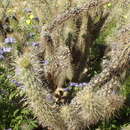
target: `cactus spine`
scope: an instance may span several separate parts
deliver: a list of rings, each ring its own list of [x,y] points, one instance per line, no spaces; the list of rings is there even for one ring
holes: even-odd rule
[[[16,78],[24,84],[25,88],[25,92],[27,96],[28,100],[27,100],[30,107],[43,126],[46,125],[57,130],[80,130],[90,126],[97,123],[98,121],[103,120],[109,118],[114,115],[115,111],[118,111],[122,107],[124,100],[124,96],[123,98],[117,90],[121,87],[119,77],[116,75],[120,75],[123,71],[123,69],[127,69],[129,58],[130,48],[128,40],[127,39],[125,44],[121,41],[117,41],[118,46],[111,47],[112,50],[110,54],[111,58],[108,65],[102,72],[91,79],[89,83],[85,86],[83,90],[79,91],[73,99],[68,103],[60,105],[55,105],[55,101],[49,102],[47,99],[50,94],[46,88],[50,88],[46,80],[49,80],[49,78],[45,77],[45,73],[46,69],[39,64],[39,60],[36,54],[29,53],[25,53],[21,56],[16,59]],[[53,37],[56,35],[52,33],[58,26],[62,24],[66,21],[80,14],[85,11],[98,5],[98,1],[95,2],[90,0],[90,4],[87,0],[87,3],[80,7],[75,8],[71,9],[60,15],[49,24],[44,26],[41,34],[44,39],[42,39],[43,46],[39,49],[46,49],[44,44],[50,44],[50,46],[48,45],[51,49],[47,50],[45,55],[51,55],[55,54],[55,46],[53,47]],[[85,44],[85,41],[83,41],[82,36],[85,33],[83,29],[86,25],[85,23],[88,19],[83,17],[83,22],[77,36],[76,34],[77,43]],[[124,38],[128,39],[129,35],[129,28],[124,28],[125,32],[120,34],[126,37]],[[73,26],[72,33],[76,33],[77,28],[74,21]],[[61,58],[59,62],[64,61],[64,58]],[[109,0],[106,0],[103,4],[109,2]],[[53,69],[53,64],[51,64],[51,68]],[[43,76],[39,75],[43,72]],[[101,2],[99,5],[102,5],[102,1]],[[127,23],[126,26],[130,26]],[[118,33],[118,28],[116,33]],[[60,36],[58,40],[60,41]],[[113,36],[110,38],[113,39]],[[115,38],[114,41],[116,42]]]
[[[25,87],[25,92],[28,98],[28,103],[30,107],[33,111],[35,114],[35,115],[43,126],[45,125],[50,126],[58,130],[63,130],[65,129],[64,124],[57,111],[53,108],[53,104],[49,104],[49,103],[47,100],[49,94],[45,88],[47,84],[46,82],[42,83],[41,83],[39,78],[38,80],[38,74],[37,72],[40,67],[39,66],[37,62],[37,59],[33,56],[26,54],[22,55],[24,56],[19,57],[16,60],[16,67],[17,73],[16,71],[16,76],[20,82],[21,81],[24,85]]]

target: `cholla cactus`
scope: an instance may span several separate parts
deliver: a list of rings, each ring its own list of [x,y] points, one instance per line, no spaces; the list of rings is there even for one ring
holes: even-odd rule
[[[45,78],[47,78],[50,82],[51,87],[53,91],[57,88],[62,88],[65,82],[65,80],[69,80],[71,81],[73,77],[73,73],[72,62],[72,57],[70,51],[68,47],[62,44],[58,45],[54,45],[56,44],[53,40],[52,42],[51,36],[48,35],[50,34],[45,34],[47,33],[43,30],[41,33],[42,40],[42,44],[44,51],[44,60],[48,62],[48,63],[43,66],[44,70],[44,74]]]
[[[120,83],[120,76],[124,70],[127,70],[128,62],[129,61],[130,47],[128,37],[129,39],[129,25],[127,19],[125,22],[125,26],[123,26],[125,32],[121,33],[118,25],[115,29],[117,31],[111,33],[111,34],[107,39],[108,42],[117,42],[115,46],[115,44],[110,45],[111,50],[109,54],[110,58],[108,61],[109,65],[105,66],[101,73],[95,76],[91,79],[89,83],[85,84],[84,88],[77,92],[73,97],[73,91],[71,92],[72,94],[69,98],[70,98],[69,102],[64,102],[64,104],[57,104],[55,99],[54,92],[58,86],[60,88],[68,86],[65,83],[66,78],[80,82],[80,78],[84,69],[87,65],[87,59],[91,51],[92,46],[99,35],[101,30],[108,30],[104,27],[109,23],[105,22],[108,16],[105,9],[98,12],[92,8],[99,7],[103,7],[105,5],[109,7],[113,3],[109,0],[102,1],[98,0],[95,1],[91,0],[82,5],[82,3],[79,7],[68,10],[64,13],[55,18],[51,23],[44,26],[41,33],[41,43],[39,48],[30,51],[25,53],[21,56],[16,59],[16,66],[15,74],[17,79],[24,85],[24,89],[22,88],[27,96],[27,102],[42,125],[46,125],[56,130],[79,130],[87,128],[91,125],[95,124],[99,121],[111,118],[123,105],[125,99],[120,93],[121,84]],[[115,37],[115,32],[116,32],[117,37],[123,36],[119,40],[114,39],[113,34]],[[67,21],[72,24],[66,28],[65,22]],[[75,54],[80,55],[76,60],[74,54]],[[79,26],[77,25],[77,21],[81,18]],[[70,32],[75,37],[69,37]],[[75,4],[73,1],[70,1],[72,5]],[[96,14],[94,13],[98,13],[98,17],[95,18]],[[62,29],[58,29],[60,24]],[[65,31],[65,36],[61,35],[61,31],[63,35]],[[45,64],[40,64],[42,60]],[[90,13],[89,9],[94,12]],[[124,44],[123,38],[126,39]],[[88,14],[80,14],[84,12]],[[111,16],[109,21],[112,21]],[[112,13],[111,9],[109,13]],[[77,68],[80,68],[79,72]],[[51,92],[48,90],[53,90]]]
[[[41,68],[40,70],[40,65],[38,64],[38,60],[32,55],[28,54],[24,54],[23,56],[16,59],[16,72],[15,72],[17,77],[16,78],[24,84],[24,90],[27,95],[28,99],[28,103],[30,107],[36,115],[41,123],[41,124],[51,126],[52,128],[59,129],[64,129],[64,123],[61,118],[60,120],[60,114],[59,116],[58,112],[55,107],[55,105],[53,109],[54,102],[53,104],[53,99],[50,99],[50,101],[49,101],[50,95],[48,91],[46,89],[47,82],[46,81],[42,82],[40,81],[39,76],[40,71],[42,72]]]

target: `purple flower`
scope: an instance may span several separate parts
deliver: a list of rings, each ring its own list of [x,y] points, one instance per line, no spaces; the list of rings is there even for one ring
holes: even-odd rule
[[[32,46],[36,47],[39,46],[39,43],[35,42],[32,42]]]
[[[78,84],[73,85],[76,87],[77,87],[80,85]]]
[[[16,39],[11,37],[7,37],[4,42],[7,44],[16,43]]]
[[[12,130],[12,128],[7,128],[9,129],[3,129],[6,130]]]
[[[31,13],[32,11],[32,9],[28,8],[26,8],[24,9],[25,13]]]
[[[82,83],[78,83],[72,82],[68,85],[71,87],[77,87],[75,88],[79,87],[83,87],[87,85],[88,84],[84,82]],[[70,88],[65,88],[65,92],[66,91]]]
[[[77,86],[79,84],[77,83],[72,82],[68,85],[71,86]]]
[[[11,49],[13,48],[7,47],[2,47],[4,48],[0,48],[0,55],[2,55],[5,53],[11,52]],[[1,56],[1,57],[2,57],[3,56]]]
[[[86,86],[88,84],[84,82],[84,83],[81,84],[84,86]]]
[[[14,84],[18,87],[20,87],[22,84],[18,82],[17,82]]]
[[[23,90],[21,91],[25,91],[27,87],[22,84],[20,85],[22,86],[16,86],[19,87],[21,89]]]
[[[4,53],[2,48],[0,48],[0,55],[2,55]]]
[[[79,83],[78,85],[79,87],[83,87],[87,85],[87,83],[83,82],[84,83]]]
[[[78,83],[80,84],[77,86],[82,87],[84,86],[83,83]]]
[[[49,64],[49,61],[47,60],[44,60],[42,61],[39,62],[46,65]]]
[[[3,60],[5,57],[4,56],[0,54],[0,60]]]
[[[12,48],[8,47],[4,47],[2,48],[4,53],[12,52],[11,51]]]
[[[64,88],[64,91],[68,91],[72,89],[72,87],[77,87],[74,89],[80,88],[78,87],[83,87],[88,84],[84,82],[82,83],[78,83],[72,82],[68,85],[71,87]]]
[[[64,91],[68,91],[72,89],[69,87],[68,88],[64,88]]]
[[[17,87],[19,87],[23,84],[21,83],[16,80],[11,80],[13,84],[14,83]]]
[[[40,21],[39,18],[40,17],[34,17],[33,19],[38,22]]]

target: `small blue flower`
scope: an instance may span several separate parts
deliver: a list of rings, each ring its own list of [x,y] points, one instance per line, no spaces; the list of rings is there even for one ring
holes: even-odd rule
[[[38,22],[40,21],[39,17],[35,17],[32,19]]]
[[[78,84],[73,85],[76,87],[77,87],[80,85]]]
[[[4,55],[2,54],[4,53],[2,48],[0,48],[0,55]]]
[[[11,37],[7,37],[4,42],[7,44],[9,44],[16,43],[16,39]]]
[[[18,82],[17,82],[14,84],[18,87],[20,87],[22,84]]]
[[[12,128],[7,128],[9,129],[3,129],[6,130],[12,130]]]
[[[68,91],[72,89],[69,87],[66,88],[64,88],[64,91]]]
[[[42,61],[39,62],[46,65],[49,64],[49,61],[47,60],[44,60]]]
[[[14,83],[17,87],[19,87],[23,84],[21,83],[16,80],[11,80],[13,84]]]
[[[12,52],[11,51],[12,48],[8,47],[4,47],[2,48],[4,53]]]
[[[14,80],[11,80],[11,82],[16,83],[18,81]]]
[[[72,82],[68,85],[71,86],[77,86],[79,84],[77,83]]]
[[[20,85],[22,86],[17,86],[24,91],[25,91],[27,87],[22,84]]]
[[[39,43],[35,42],[32,42],[32,46],[36,47],[39,46]]]
[[[83,83],[79,83],[79,87],[83,87],[84,86]]]
[[[83,87],[87,85],[88,84],[84,82],[82,83],[78,83],[72,82],[69,84],[69,87],[65,88],[64,87],[64,91],[67,91],[72,89],[73,86],[75,89],[76,90]]]
[[[84,86],[86,86],[88,84],[84,82],[84,83],[81,84]]]

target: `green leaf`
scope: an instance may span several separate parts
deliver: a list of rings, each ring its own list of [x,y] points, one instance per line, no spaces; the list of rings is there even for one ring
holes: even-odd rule
[[[17,116],[16,115],[19,111],[19,109],[17,109],[13,114],[13,116]]]
[[[117,128],[116,125],[112,124],[112,128]]]

